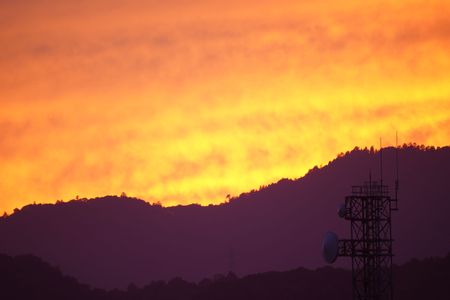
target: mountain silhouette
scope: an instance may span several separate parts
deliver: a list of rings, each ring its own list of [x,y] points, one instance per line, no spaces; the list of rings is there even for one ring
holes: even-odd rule
[[[283,271],[299,267],[314,268],[324,266],[320,251],[321,240],[326,231],[333,230],[341,237],[349,237],[350,224],[336,215],[337,207],[351,191],[351,185],[358,185],[368,180],[370,172],[373,180],[379,180],[379,156],[376,151],[355,149],[338,157],[322,168],[313,168],[305,177],[295,180],[283,179],[260,190],[242,194],[221,205],[161,207],[133,198],[110,196],[88,200],[84,199],[64,203],[26,206],[7,217],[0,218],[0,252],[12,255],[33,254],[61,268],[63,272],[96,287],[107,288],[125,288],[131,281],[139,286],[154,280],[167,280],[176,276],[192,281],[231,271],[241,276],[269,271]],[[410,259],[445,255],[450,249],[450,220],[448,216],[450,205],[447,188],[450,171],[450,148],[404,146],[399,150],[400,170],[399,212],[393,212],[394,263],[403,263]],[[387,148],[383,150],[383,181],[394,187],[395,163],[395,149]],[[350,259],[341,258],[335,266],[350,267]]]
[[[30,255],[12,257],[0,254],[0,288],[2,299],[15,300],[33,299],[38,300],[57,300],[61,299],[70,300],[136,300],[141,299],[164,300],[223,300],[228,299],[241,300],[254,299],[258,300],[271,299],[314,299],[318,300],[333,299],[351,299],[351,271],[327,267],[311,270],[300,268],[282,272],[267,272],[249,275],[239,279],[232,273],[225,275],[217,275],[212,278],[207,278],[197,283],[188,282],[179,277],[175,277],[168,281],[157,281],[149,282],[140,288],[131,283],[126,290],[112,290],[94,289],[88,285],[82,284],[72,277],[66,276],[59,270],[38,258]],[[395,293],[395,299],[416,300],[428,299],[439,300],[447,299],[450,292],[448,281],[450,274],[450,254],[443,258],[430,258],[423,260],[413,260],[401,266],[394,266],[393,270]]]

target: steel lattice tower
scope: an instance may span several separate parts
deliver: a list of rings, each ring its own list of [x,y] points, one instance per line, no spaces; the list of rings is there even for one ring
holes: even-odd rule
[[[392,257],[393,259],[392,238],[391,212],[397,210],[397,194],[394,199],[389,196],[388,186],[381,183],[369,181],[360,186],[352,186],[352,193],[345,198],[345,202],[339,211],[339,215],[350,222],[351,234],[350,239],[340,239],[338,242],[338,256],[348,257],[352,257],[352,273],[353,295],[353,300],[390,300],[393,298],[392,275]],[[396,181],[396,195],[398,187],[398,181]]]

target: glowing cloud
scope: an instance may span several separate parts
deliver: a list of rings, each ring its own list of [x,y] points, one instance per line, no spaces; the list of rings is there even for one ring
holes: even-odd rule
[[[167,205],[197,202],[203,204],[223,202],[227,194],[235,195],[285,177],[299,177],[315,165],[326,163],[338,153],[359,146],[371,146],[382,135],[391,145],[397,129],[403,141],[448,146],[450,134],[450,5],[440,1],[369,2],[349,1],[302,3],[298,1],[237,1],[225,4],[221,1],[197,1],[193,4],[182,1],[113,1],[36,1],[2,2],[0,8],[2,27],[0,34],[0,209],[8,211],[34,201],[45,202],[73,198],[77,195],[90,197],[123,192]]]

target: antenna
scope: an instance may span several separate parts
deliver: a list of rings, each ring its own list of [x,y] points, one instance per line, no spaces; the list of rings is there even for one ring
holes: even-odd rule
[[[382,188],[383,182],[383,165],[382,148],[382,140],[380,136],[380,151],[379,149],[380,155],[380,184]]]
[[[398,153],[398,133],[396,130],[396,158],[396,172],[395,189],[395,197],[396,201],[398,199],[399,181],[399,170]]]

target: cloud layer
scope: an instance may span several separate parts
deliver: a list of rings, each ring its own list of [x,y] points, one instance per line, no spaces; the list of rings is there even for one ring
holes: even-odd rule
[[[450,138],[450,40],[449,5],[441,1],[369,2],[328,2],[301,3],[297,1],[237,1],[224,5],[222,1],[144,1],[123,2],[117,1],[36,1],[1,2],[0,6],[2,27],[0,34],[0,168],[0,209],[8,211],[33,201],[42,202],[73,198],[77,195],[90,197],[123,192],[168,205],[196,202],[204,204],[223,202],[226,194],[238,194],[285,177],[299,177],[316,164],[323,164],[340,152],[359,146],[373,146],[381,135],[387,144],[393,144],[396,129],[402,141],[448,146]]]

